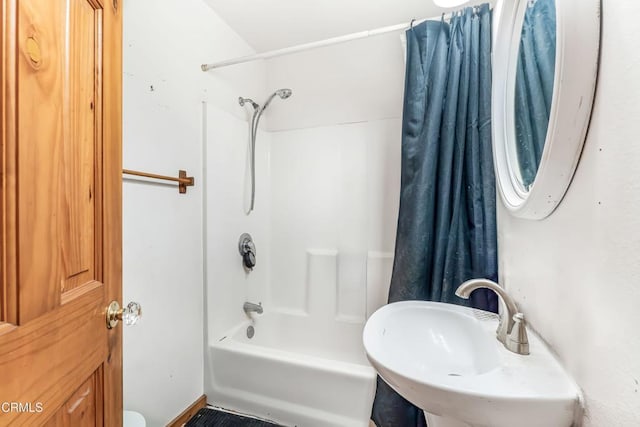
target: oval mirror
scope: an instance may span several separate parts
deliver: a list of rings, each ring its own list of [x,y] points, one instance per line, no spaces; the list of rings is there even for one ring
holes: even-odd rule
[[[591,113],[597,75],[600,32],[600,0],[500,0],[495,12],[493,91],[492,96],[494,156],[499,191],[504,204],[513,215],[524,218],[541,219],[551,214],[561,201],[570,183],[581,153]]]

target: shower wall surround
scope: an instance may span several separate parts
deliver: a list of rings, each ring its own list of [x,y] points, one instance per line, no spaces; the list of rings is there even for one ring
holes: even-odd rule
[[[349,321],[362,322],[366,319],[368,303],[370,313],[385,302],[391,270],[397,217],[400,153],[399,137],[401,124],[397,118],[364,123],[326,126],[308,129],[274,132],[270,154],[272,199],[271,206],[271,295],[273,305],[280,309]]]
[[[288,424],[318,425],[320,418],[328,425],[367,425],[376,373],[366,363],[360,336],[366,317],[386,302],[392,265],[400,183],[400,141],[404,63],[398,34],[267,60],[266,73],[254,75],[266,83],[265,87],[239,90],[232,99],[242,95],[258,99],[280,87],[292,88],[294,94],[285,102],[272,103],[261,122],[257,140],[255,212],[245,216],[248,195],[248,116],[239,105],[234,112],[207,106],[205,154],[206,164],[206,295],[205,392],[213,402]],[[246,231],[252,235],[257,248],[257,265],[249,274],[243,269],[236,247],[238,237]],[[262,302],[265,314],[254,314],[255,337],[244,341],[247,318],[241,307],[245,301]],[[290,394],[294,378],[306,378],[307,387]],[[259,379],[232,373],[266,370]],[[327,389],[337,387],[343,391],[333,394]],[[353,403],[345,406],[346,392]]]
[[[329,302],[320,310],[347,320],[364,321],[366,315],[385,303],[394,247],[399,185],[401,113],[403,75],[402,52],[397,35],[318,50],[267,61],[267,85],[256,90],[259,94],[275,87],[291,87],[294,95],[284,103],[273,104],[265,113],[257,143],[257,192],[256,211],[247,217],[243,210],[246,203],[248,126],[245,110],[236,106],[234,113],[207,106],[207,246],[209,340],[215,340],[232,326],[246,318],[240,307],[245,300],[260,301],[269,309],[307,313],[314,302],[313,292],[331,292],[319,298]],[[234,249],[239,235],[250,231],[257,245],[258,264],[252,273],[246,274]],[[375,72],[364,72],[379,62],[380,44],[391,53],[390,63]],[[243,89],[239,93],[261,99],[249,90]]]
[[[255,63],[209,75],[202,73],[198,66],[203,58],[223,58],[254,53],[252,49],[207,6],[200,0],[173,0],[169,1],[138,0],[124,2],[123,92],[123,164],[128,168],[173,175],[182,168],[195,176],[196,185],[185,194],[179,194],[173,185],[143,184],[135,180],[125,180],[123,186],[124,247],[123,252],[123,301],[137,300],[142,304],[144,315],[140,323],[133,328],[124,328],[124,406],[143,413],[149,426],[165,425],[203,394],[203,198],[204,184],[202,149],[203,135],[202,101],[208,101],[208,110],[229,111],[241,120],[244,116],[237,106],[237,97],[242,89],[263,96],[264,79],[255,78],[265,74],[263,65]]]
[[[209,342],[217,342],[228,329],[247,319],[242,307],[246,300],[268,306],[268,289],[270,266],[270,241],[269,222],[270,214],[269,150],[272,135],[263,129],[258,130],[256,149],[256,191],[255,210],[249,215],[245,214],[250,198],[250,166],[248,154],[249,134],[247,117],[241,118],[208,104],[206,108],[206,227],[206,235],[207,319],[206,328]],[[241,233],[250,233],[256,246],[256,265],[250,273],[245,272],[237,247]],[[236,104],[236,110],[244,115],[245,110]]]
[[[563,201],[551,216],[541,221],[526,221],[513,218],[504,209],[498,214],[501,281],[513,296],[533,327],[549,342],[583,391],[586,405],[584,427],[617,426],[637,426],[640,420],[640,336],[637,332],[640,315],[640,265],[638,261],[640,222],[640,147],[636,142],[640,133],[640,80],[628,77],[640,75],[640,54],[637,47],[637,32],[632,29],[640,12],[640,4],[631,0],[603,1],[601,62],[593,114],[588,135],[575,176]]]
[[[271,111],[269,127],[274,130],[271,150],[272,216],[272,255],[271,290],[275,306],[293,311],[308,312],[317,292],[328,293],[325,310],[344,320],[361,321],[386,301],[394,248],[400,181],[400,146],[402,99],[404,76],[403,53],[398,34],[386,35],[273,59],[268,62],[268,83],[274,87],[287,86],[294,88],[294,96],[288,101],[291,105]],[[320,284],[318,275],[325,275]]]

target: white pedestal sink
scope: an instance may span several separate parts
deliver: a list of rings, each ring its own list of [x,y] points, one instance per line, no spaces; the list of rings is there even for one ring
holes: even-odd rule
[[[581,396],[578,387],[565,372],[539,337],[529,331],[530,355],[523,356],[508,351],[495,337],[499,317],[495,314],[456,305],[422,301],[407,301],[386,305],[374,313],[365,324],[363,339],[368,358],[383,379],[402,396],[424,411],[430,427],[559,427],[570,426],[582,416]]]

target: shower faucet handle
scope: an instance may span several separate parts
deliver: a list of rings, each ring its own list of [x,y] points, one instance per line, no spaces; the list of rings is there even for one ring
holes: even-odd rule
[[[256,248],[251,235],[247,233],[243,233],[240,237],[238,244],[238,249],[243,261],[243,265],[248,269],[251,270],[255,267],[256,263]]]
[[[255,266],[256,262],[256,258],[254,253],[251,251],[247,251],[243,256],[243,262],[244,264],[247,268],[252,270]]]

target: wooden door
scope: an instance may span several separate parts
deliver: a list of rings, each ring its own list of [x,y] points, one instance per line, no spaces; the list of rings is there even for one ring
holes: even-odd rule
[[[2,7],[0,38],[2,65],[0,69],[1,94],[0,235],[0,425],[49,426],[119,426],[122,422],[122,361],[121,326],[107,330],[104,311],[112,299],[121,302],[121,8],[115,0],[0,0]]]

